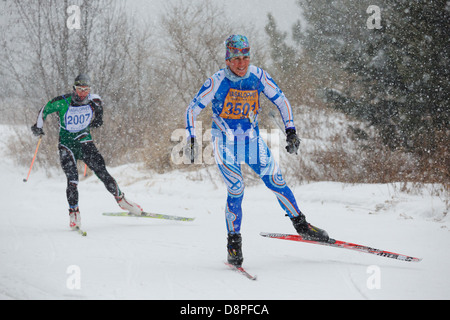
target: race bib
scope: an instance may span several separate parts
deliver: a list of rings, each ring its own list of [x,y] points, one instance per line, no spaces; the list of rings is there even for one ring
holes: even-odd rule
[[[88,105],[84,105],[82,106],[70,106],[67,111],[65,115],[65,127],[67,131],[72,132],[78,132],[88,127],[91,121],[93,114],[92,108]]]
[[[227,119],[242,119],[249,118],[249,115],[257,115],[259,108],[259,96],[257,90],[247,90],[249,91],[242,90],[230,89],[225,100],[223,108],[220,117]]]

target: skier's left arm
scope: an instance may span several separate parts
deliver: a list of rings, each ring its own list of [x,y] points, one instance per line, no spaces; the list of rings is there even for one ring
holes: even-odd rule
[[[296,155],[300,144],[300,140],[296,133],[296,129],[294,123],[292,108],[288,100],[282,91],[275,82],[266,71],[263,71],[263,76],[262,74],[261,80],[264,86],[263,92],[270,101],[276,105],[281,115],[283,122],[285,126],[286,138],[287,144],[286,149],[289,153],[293,154],[294,152]]]
[[[103,110],[102,101],[100,96],[95,94],[91,94],[90,98],[92,102],[91,105],[93,109],[94,115],[93,119],[91,123],[91,127],[95,128],[100,127],[103,123]]]
[[[295,130],[294,120],[293,115],[292,108],[288,100],[285,95],[275,82],[266,71],[263,71],[262,78],[261,76],[261,81],[264,87],[263,92],[266,96],[272,103],[276,105],[280,113],[286,130],[290,128]]]

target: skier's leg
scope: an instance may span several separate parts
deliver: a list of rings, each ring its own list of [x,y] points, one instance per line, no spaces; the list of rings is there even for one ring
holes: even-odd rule
[[[75,156],[72,150],[65,146],[59,145],[60,164],[66,176],[67,180],[66,195],[69,206],[70,227],[72,228],[81,227],[81,218],[79,213],[78,200],[79,195],[78,192],[78,173]]]
[[[248,165],[261,177],[265,184],[276,196],[280,205],[290,218],[297,232],[306,238],[321,241],[328,241],[328,234],[323,230],[313,226],[306,221],[306,217],[299,209],[294,196],[290,188],[286,184],[282,176],[280,169],[273,156],[270,150],[265,143],[262,138],[258,137],[258,151],[256,160],[254,159],[255,155],[250,152]]]
[[[291,189],[287,185],[282,176],[281,171],[270,150],[262,138],[258,137],[249,143],[249,147],[247,149],[248,157],[246,160],[250,167],[258,174],[265,184],[276,196],[280,205],[290,218],[298,217],[301,213]],[[253,146],[252,143],[257,145],[257,147]]]
[[[142,208],[138,205],[133,202],[126,199],[124,193],[122,193],[117,183],[113,177],[109,173],[106,168],[105,162],[103,156],[101,155],[93,142],[82,143],[83,160],[86,164],[96,175],[104,184],[106,188],[115,198],[117,202],[121,208],[128,211],[133,214],[138,215],[142,214]]]
[[[83,160],[86,164],[96,175],[104,184],[107,190],[115,197],[119,197],[122,193],[117,183],[113,177],[109,173],[106,168],[105,162],[103,156],[101,155],[93,142],[82,143]]]
[[[214,154],[217,165],[224,181],[227,187],[227,193],[228,191],[226,206],[225,210],[226,222],[228,233],[240,233],[240,229],[242,217],[242,210],[241,206],[244,194],[244,183],[241,170],[240,165],[234,161],[234,157],[232,157],[233,150],[229,150],[226,145],[222,143],[222,139],[214,137],[213,140]]]
[[[242,210],[241,206],[244,194],[244,184],[240,164],[235,162],[234,146],[227,146],[225,140],[217,137],[213,137],[213,147],[215,159],[227,188],[228,193],[225,211],[226,223],[228,233],[227,244],[227,261],[235,266],[239,267],[243,264],[242,244],[242,240],[240,232],[242,217]]]
[[[78,205],[78,173],[75,156],[71,150],[63,145],[59,145],[60,164],[66,176],[67,180],[66,196],[70,207],[74,207]]]

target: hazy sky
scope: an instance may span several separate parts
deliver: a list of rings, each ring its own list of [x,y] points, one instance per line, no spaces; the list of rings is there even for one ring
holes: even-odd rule
[[[223,0],[209,0],[223,5],[229,17],[242,21],[248,20],[258,27],[264,28],[267,21],[267,13],[269,12],[273,14],[278,24],[279,28],[285,31],[290,30],[291,26],[299,19],[301,19],[301,13],[300,9],[296,4],[296,0],[228,0],[224,2]],[[136,9],[139,14],[150,19],[155,20],[164,10],[164,4],[174,2],[179,2],[176,0],[129,0],[130,8]],[[202,0],[189,0],[191,4]]]

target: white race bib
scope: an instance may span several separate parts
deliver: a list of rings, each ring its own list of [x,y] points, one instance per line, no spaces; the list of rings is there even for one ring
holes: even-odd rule
[[[84,105],[82,106],[70,106],[67,111],[65,115],[65,126],[67,131],[72,132],[78,132],[88,127],[91,121],[93,114],[92,108],[88,105]]]

